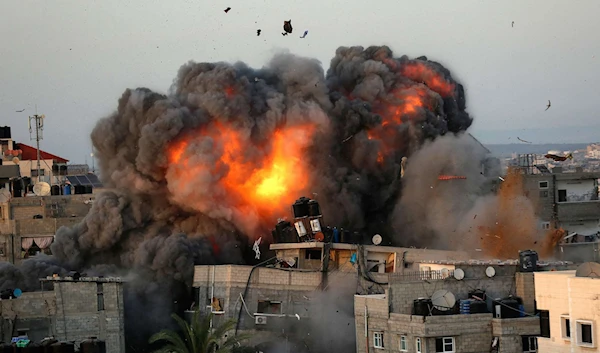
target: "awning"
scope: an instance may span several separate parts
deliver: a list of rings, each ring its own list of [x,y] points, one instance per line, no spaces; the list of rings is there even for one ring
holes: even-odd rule
[[[20,177],[20,170],[18,165],[0,165],[0,179],[10,179]]]
[[[90,174],[80,175],[67,176],[67,180],[74,186],[78,185],[87,186],[98,187],[102,187],[102,184],[96,175],[94,174],[88,173]]]

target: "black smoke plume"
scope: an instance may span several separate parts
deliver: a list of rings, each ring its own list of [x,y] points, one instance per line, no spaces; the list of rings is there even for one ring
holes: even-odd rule
[[[119,100],[116,111],[98,122],[91,135],[103,182],[108,190],[97,195],[91,211],[79,225],[59,230],[52,246],[53,258],[26,260],[19,269],[4,264],[0,269],[1,287],[17,285],[27,290],[36,290],[36,278],[62,271],[77,270],[105,274],[120,274],[129,279],[126,307],[128,317],[136,317],[127,325],[127,337],[145,338],[166,323],[179,294],[191,285],[194,264],[246,263],[254,257],[248,241],[268,232],[276,220],[260,214],[258,202],[244,203],[244,195],[232,194],[221,182],[234,171],[228,160],[258,167],[273,151],[272,141],[275,133],[296,126],[312,125],[316,127],[301,152],[307,183],[302,192],[315,194],[328,224],[367,233],[376,232],[384,235],[391,230],[390,219],[400,191],[400,160],[418,150],[425,140],[466,130],[473,121],[466,112],[464,90],[443,66],[424,57],[410,59],[405,56],[394,58],[390,48],[373,46],[365,49],[361,47],[339,47],[326,74],[318,61],[289,54],[278,54],[262,69],[253,69],[242,63],[186,63],[180,70],[168,94],[160,94],[145,88],[127,89]],[[223,140],[205,131],[224,125],[235,131],[242,146],[229,152]],[[176,165],[168,158],[174,143],[184,138],[189,142],[182,153],[187,162]],[[292,200],[303,195],[288,195]]]

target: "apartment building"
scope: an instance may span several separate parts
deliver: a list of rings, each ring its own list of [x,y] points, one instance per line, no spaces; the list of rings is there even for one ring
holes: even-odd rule
[[[598,352],[600,336],[600,313],[597,303],[600,290],[600,265],[587,263],[582,265],[575,271],[540,272],[535,274],[535,288],[537,305],[541,312],[542,323],[541,328],[541,336],[538,340],[539,351],[545,353],[576,352]]]

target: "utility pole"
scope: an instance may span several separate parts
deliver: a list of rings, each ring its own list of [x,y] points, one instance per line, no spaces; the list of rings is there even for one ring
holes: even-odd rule
[[[43,128],[45,115],[38,115],[36,111],[35,115],[29,117],[29,124],[30,140],[36,139],[37,159],[37,176],[38,182],[42,181],[41,176],[41,166],[40,161],[41,157],[39,141],[43,139]],[[34,121],[35,127],[35,137],[33,136],[32,125],[32,120]]]

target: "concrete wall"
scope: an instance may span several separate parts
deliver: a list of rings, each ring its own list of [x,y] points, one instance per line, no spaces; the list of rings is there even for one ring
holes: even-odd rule
[[[499,337],[499,353],[504,353],[523,352],[523,347],[522,336],[538,336],[540,333],[540,322],[538,317],[524,317],[526,318],[506,319],[492,319],[492,335],[495,337]]]
[[[123,301],[122,283],[101,283],[104,302],[104,310],[98,311],[97,288],[97,282],[54,282],[54,290],[47,291],[25,293],[17,299],[0,301],[2,322],[0,326],[0,338],[7,342],[19,329],[26,329],[31,340],[39,341],[48,336],[53,336],[60,340],[74,341],[78,344],[92,335],[106,341],[108,353],[121,353],[125,352]]]
[[[562,222],[574,221],[589,220],[593,220],[597,221],[599,217],[600,211],[600,201],[588,201],[586,202],[577,202],[557,203],[557,210],[558,220]]]
[[[63,218],[82,217],[86,215],[91,207],[90,203],[86,204],[85,201],[94,200],[94,194],[82,194],[80,195],[63,195],[40,197],[28,197],[14,198],[10,201],[11,213],[11,219],[19,220],[26,219],[32,219],[34,215],[42,214],[46,218]]]
[[[562,339],[561,324],[561,316],[569,313],[569,296],[568,281],[569,277],[573,276],[575,271],[556,271],[552,272],[537,272],[534,274],[535,278],[535,286],[537,306],[540,310],[549,310],[550,338],[538,337],[538,347],[540,352],[570,352],[571,348],[570,341]]]
[[[592,242],[585,243],[581,243],[559,244],[557,254],[558,254],[561,260],[566,261],[572,261],[576,263],[590,262],[596,262],[600,261],[600,243]]]
[[[516,295],[515,276],[516,270],[516,266],[493,266],[496,271],[496,275],[490,278],[485,275],[485,270],[488,266],[459,266],[465,273],[465,278],[459,281],[452,277],[442,280],[429,280],[428,282],[417,280],[405,280],[400,276],[390,275],[390,301],[393,313],[412,314],[413,300],[424,297],[430,297],[436,290],[443,289],[448,290],[453,293],[457,300],[468,299],[468,292],[474,289],[480,289],[486,291],[488,298],[496,298],[509,296],[509,294]]]
[[[548,222],[552,221],[553,217],[554,198],[555,194],[553,175],[546,175],[536,174],[534,175],[523,175],[523,185],[525,193],[530,200],[532,201],[536,209],[536,213],[541,220]],[[540,188],[540,182],[548,182],[548,188]]]
[[[567,202],[576,202],[589,201],[595,199],[597,200],[597,179],[588,179],[586,180],[557,180],[556,183],[557,201],[558,199],[558,190],[566,190]]]
[[[515,277],[516,295],[522,298],[525,311],[529,313],[535,313],[535,294],[534,273],[524,273],[516,272]]]
[[[591,235],[596,233],[600,229],[599,222],[597,218],[591,220],[573,221],[565,221],[559,222],[559,226],[565,230],[569,234],[575,232],[581,235]],[[596,218],[598,215],[596,213]]]

